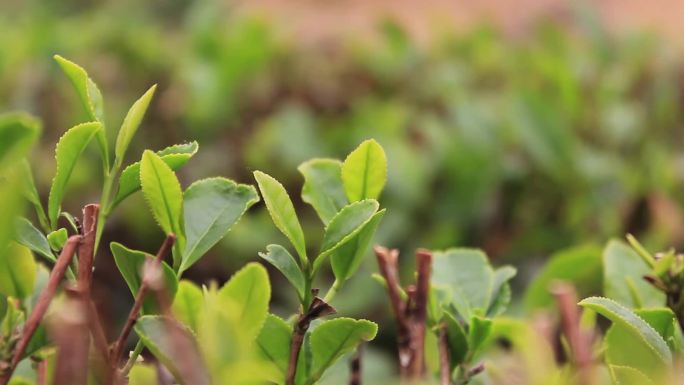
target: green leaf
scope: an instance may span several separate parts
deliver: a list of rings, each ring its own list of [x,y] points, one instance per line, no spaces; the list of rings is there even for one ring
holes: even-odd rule
[[[58,63],[71,82],[79,97],[90,120],[98,121],[104,124],[104,114],[103,99],[100,91],[94,81],[90,79],[86,71],[78,65],[56,54],[54,58]],[[108,167],[109,163],[109,158],[107,141],[104,128],[97,134],[98,145],[102,154],[106,166]]]
[[[256,338],[268,314],[268,309],[271,293],[271,289],[266,269],[261,265],[257,263],[249,263],[232,277],[219,291],[219,298],[224,301],[229,301],[232,310],[236,312],[238,322],[240,326],[240,330],[249,338]]]
[[[119,178],[118,190],[115,198],[111,206],[112,209],[120,203],[126,198],[140,189],[140,162],[135,162],[124,169]],[[172,170],[176,170],[186,164],[189,160],[198,150],[198,146],[197,142],[192,142],[186,144],[174,145],[157,152],[161,158]]]
[[[22,299],[31,296],[36,279],[37,266],[31,252],[28,248],[16,243],[11,243],[8,247],[0,253],[0,294],[17,298]]]
[[[327,225],[330,221],[348,202],[342,181],[342,162],[332,159],[313,159],[301,164],[298,169],[305,179],[301,194],[303,201],[311,205],[315,210],[323,223]]]
[[[14,164],[26,155],[31,147],[38,137],[41,131],[41,124],[36,118],[24,113],[8,113],[6,114],[0,114],[0,170],[2,170],[6,164]]]
[[[267,253],[259,253],[259,256],[266,260],[279,270],[295,288],[300,299],[304,298],[305,294],[305,278],[303,273],[292,255],[282,246],[275,244],[267,245]]]
[[[448,286],[452,288],[453,292],[452,298],[455,306],[461,316],[465,319],[469,319],[473,313],[479,310],[483,314],[487,310],[492,295],[494,280],[494,273],[484,253],[476,249],[455,248],[442,251],[433,252],[433,266],[432,283],[436,285]]]
[[[128,378],[128,385],[149,385],[158,383],[157,374],[157,370],[155,366],[147,364],[135,364],[129,373]]]
[[[110,249],[114,258],[115,263],[127,284],[133,296],[136,296],[141,284],[144,265],[146,260],[154,259],[155,257],[144,252],[130,249],[116,242],[110,243]],[[173,299],[177,292],[178,288],[178,280],[175,273],[172,268],[162,261],[162,270],[165,284],[165,288],[170,299]],[[158,308],[154,296],[148,296],[143,303],[143,310],[145,314],[152,314],[157,312]]]
[[[653,381],[644,374],[638,370],[634,368],[626,366],[610,365],[609,364],[609,368],[614,385],[655,385]]]
[[[115,147],[115,164],[120,165],[123,161],[125,153],[141,122],[148,108],[150,102],[155,92],[157,86],[154,85],[134,103],[129,110],[123,122],[118,134]]]
[[[154,152],[147,150],[143,154],[140,170],[140,180],[143,193],[156,221],[166,234],[175,234],[177,238],[174,248],[174,267],[179,267],[184,243],[183,214],[182,210],[183,202],[183,197],[180,184],[173,170]]]
[[[211,381],[204,363],[201,358],[200,351],[192,332],[174,320],[158,316],[142,316],[136,323],[134,329],[150,352],[170,371],[181,385],[210,385]]]
[[[488,317],[493,317],[502,314],[510,302],[511,298],[511,289],[508,282],[517,274],[517,270],[513,267],[509,266],[502,266],[494,271],[493,289],[487,313]]]
[[[346,194],[350,202],[355,202],[364,199],[377,199],[384,188],[387,176],[387,160],[383,149],[375,140],[371,139],[363,142],[353,151],[349,154],[342,166],[341,175]]]
[[[668,308],[660,307],[662,308],[635,309],[635,313],[655,329],[667,343],[671,350],[676,352],[681,351],[684,347],[684,337],[680,328],[676,317],[672,310]]]
[[[477,316],[473,316],[470,320],[468,335],[469,357],[474,357],[482,347],[492,331],[492,320]]]
[[[27,159],[25,157],[22,161],[23,173],[24,174],[22,179],[23,183],[23,193],[26,199],[33,205],[39,221],[43,229],[48,229],[50,227],[38,192],[30,165]]]
[[[352,277],[358,269],[367,253],[376,231],[386,211],[387,210],[383,209],[375,213],[371,218],[353,238],[344,243],[331,254],[331,263],[332,269],[337,280],[344,281]]]
[[[594,245],[585,245],[567,249],[552,255],[546,264],[529,285],[524,298],[524,303],[527,309],[548,308],[555,306],[555,301],[549,290],[551,285],[555,281],[569,281],[577,288],[580,298],[601,293],[602,278],[601,249]]]
[[[635,251],[622,241],[611,240],[603,251],[603,261],[604,275],[603,279],[604,295],[630,308],[640,307],[659,306],[665,303],[665,295],[642,278],[651,273],[651,269]]]
[[[625,329],[629,334],[637,338],[641,341],[666,364],[672,362],[672,355],[667,344],[655,329],[634,313],[625,307],[610,299],[599,297],[590,297],[581,301],[579,305],[593,310],[607,318],[613,322],[613,324]]]
[[[305,237],[291,200],[284,187],[275,179],[269,175],[259,171],[255,171],[254,175],[270,215],[275,225],[290,241],[300,257],[302,263],[307,263]]]
[[[58,216],[61,210],[61,205],[65,192],[67,184],[81,154],[95,134],[102,130],[102,125],[97,122],[90,122],[77,125],[68,130],[60,139],[56,147],[55,153],[56,163],[56,171],[49,194],[48,203],[48,215],[52,229],[56,228]]]
[[[260,199],[253,186],[238,184],[228,179],[222,178],[211,178],[195,182],[186,190],[183,196],[183,202],[186,244],[183,254],[183,261],[180,268],[181,273],[192,265],[222,238],[246,211],[250,207]]]
[[[282,319],[270,313],[266,319],[256,341],[261,357],[265,362],[264,369],[267,373],[266,377],[268,381],[279,384],[284,384],[288,366],[292,333],[290,325]]]
[[[202,311],[203,297],[201,289],[191,281],[181,280],[178,285],[178,290],[175,296],[172,306],[172,311],[176,318],[191,329],[196,332],[199,325],[199,319]]]
[[[24,218],[17,218],[16,223],[16,232],[15,239],[18,243],[27,247],[33,251],[41,255],[50,261],[55,262],[56,258],[53,253],[48,242],[48,240],[42,232],[33,226],[31,222]]]
[[[372,199],[368,199],[350,204],[346,206],[335,215],[326,228],[323,239],[320,252],[314,263],[314,272],[320,268],[326,257],[343,245],[353,239],[358,233],[362,231],[365,225],[370,222],[373,216],[377,211],[379,207],[378,202]]]
[[[447,339],[450,355],[451,366],[454,367],[464,362],[469,349],[468,337],[467,337],[463,328],[458,320],[453,315],[448,312],[444,312],[444,317],[443,319],[447,329]]]
[[[3,295],[0,294],[0,325],[4,319],[6,315],[8,310],[8,306],[7,297]]]
[[[50,246],[53,250],[57,251],[61,250],[66,242],[68,237],[68,233],[66,228],[61,228],[52,232],[47,235],[47,239]]]
[[[340,357],[356,348],[360,343],[374,339],[377,332],[377,324],[366,320],[356,320],[349,318],[337,318],[330,320],[324,321],[313,330],[310,337],[312,361],[311,372],[311,384],[319,379],[327,369],[333,365]]]

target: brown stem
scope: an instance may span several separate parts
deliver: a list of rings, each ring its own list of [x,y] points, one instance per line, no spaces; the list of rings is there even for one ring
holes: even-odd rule
[[[111,363],[114,368],[116,368],[121,360],[123,354],[123,350],[127,339],[139,315],[150,284],[150,277],[147,277],[148,274],[143,274],[143,278],[138,291],[132,308],[117,340],[114,345],[112,353],[110,356],[112,360]],[[169,234],[166,238],[159,250],[154,260],[155,265],[159,266],[166,255],[173,245],[176,239],[175,234]]]
[[[574,357],[574,361],[578,369],[580,378],[580,383],[585,384],[593,384],[591,348],[591,337],[582,331],[580,327],[580,316],[579,309],[577,305],[577,296],[573,286],[566,283],[556,283],[553,288],[552,291],[557,303],[561,318],[561,324],[563,332],[567,339]]]
[[[298,358],[307,331],[312,321],[318,318],[335,313],[335,309],[320,298],[315,296],[319,290],[315,289],[311,291],[314,293],[314,298],[307,312],[303,314],[301,314],[294,328],[293,335],[290,347],[290,352],[285,385],[294,385],[295,381]]]
[[[363,348],[363,344],[359,344],[353,357],[350,364],[350,380],[349,385],[362,385],[362,364]]]
[[[25,352],[30,340],[40,324],[45,314],[69,265],[82,238],[80,235],[75,235],[68,238],[50,274],[47,284],[41,293],[37,302],[32,312],[29,316],[22,331],[21,337],[17,343],[12,360],[9,367],[5,373],[0,379],[0,385],[6,385],[9,381],[16,367],[21,360]]]
[[[36,374],[36,385],[47,385],[47,360],[43,359],[37,363]]]
[[[440,385],[451,385],[451,374],[450,355],[448,347],[448,342],[447,338],[446,325],[441,324],[443,325],[439,325],[438,336],[438,347],[440,367]]]
[[[89,298],[86,304],[88,308],[88,326],[93,339],[93,344],[100,356],[100,372],[104,385],[111,385],[114,381],[110,363],[109,347],[103,327],[95,305],[91,297]]]
[[[413,352],[413,359],[411,365],[411,377],[416,378],[422,377],[425,373],[425,361],[424,357],[425,335],[425,328],[427,316],[427,310],[430,286],[432,255],[428,250],[417,250],[416,257],[417,275],[415,301],[415,310],[413,315],[412,330],[412,339],[411,343]]]
[[[65,290],[67,297],[63,306],[50,322],[50,330],[57,349],[57,355],[54,374],[54,385],[86,385],[88,376],[88,354],[89,334],[82,331],[87,328],[88,316],[87,305],[84,297],[77,287],[72,287]]]

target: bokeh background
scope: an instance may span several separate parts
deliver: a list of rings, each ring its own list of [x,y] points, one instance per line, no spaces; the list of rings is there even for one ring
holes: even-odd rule
[[[302,180],[295,167],[311,157],[342,157],[364,139],[374,137],[385,147],[389,161],[389,182],[380,202],[389,209],[376,241],[402,250],[406,278],[410,280],[413,248],[482,247],[497,264],[512,263],[520,270],[513,290],[520,294],[546,257],[573,245],[602,244],[629,231],[655,249],[684,243],[684,164],[682,55],[684,28],[677,16],[684,13],[684,4],[674,1],[579,1],[351,0],[102,0],[0,0],[0,111],[25,110],[42,118],[45,131],[33,159],[39,186],[45,197],[54,171],[53,148],[62,131],[86,119],[74,92],[51,57],[56,52],[84,66],[104,93],[106,120],[113,135],[131,103],[155,82],[160,87],[129,153],[131,163],[147,148],[158,149],[188,140],[199,140],[200,153],[178,174],[185,185],[198,178],[219,175],[252,184],[251,170],[260,169],[278,177],[290,191],[306,228],[320,238],[322,234],[316,214],[298,198]],[[261,204],[251,210],[219,246],[187,273],[197,282],[223,281],[270,243],[282,241]],[[393,335],[383,290],[369,278],[376,261],[369,255],[362,271],[335,300],[340,313],[381,321],[382,329],[369,371],[391,372]],[[138,194],[124,203],[109,223],[103,240],[116,240],[136,249],[154,251],[162,237]],[[96,284],[99,307],[112,328],[122,322],[131,300],[105,246],[97,259]],[[83,203],[98,201],[101,177],[95,149],[77,167],[64,208],[76,214]],[[294,293],[274,289],[274,308],[283,314],[294,309]],[[281,276],[273,273],[274,287],[286,287]]]

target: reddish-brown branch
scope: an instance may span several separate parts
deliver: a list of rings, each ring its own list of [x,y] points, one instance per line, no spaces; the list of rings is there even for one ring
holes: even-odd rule
[[[439,325],[438,336],[438,348],[440,367],[440,385],[451,385],[451,374],[450,355],[448,345],[446,325]]]
[[[59,285],[64,276],[66,271],[70,264],[82,238],[80,235],[74,235],[69,238],[65,244],[50,274],[47,284],[41,293],[37,302],[32,312],[29,316],[22,331],[21,336],[16,346],[11,363],[5,374],[0,379],[0,385],[6,385],[9,381],[16,367],[21,360],[25,352],[30,340],[40,324],[49,306],[57,291]]]
[[[123,350],[127,339],[140,313],[149,287],[150,277],[145,276],[149,274],[143,274],[143,278],[138,291],[132,308],[117,340],[114,345],[111,356],[111,363],[114,368],[118,367],[118,364],[121,360],[123,354]],[[159,250],[153,262],[158,266],[159,266],[173,245],[176,239],[175,234],[169,234],[166,238]]]
[[[350,378],[349,385],[362,385],[362,364],[363,348],[363,344],[359,344],[353,357],[350,364]]]
[[[419,378],[423,376],[425,372],[424,347],[425,345],[425,331],[427,315],[427,310],[430,286],[430,282],[432,261],[432,255],[428,250],[417,250],[416,257],[416,263],[417,275],[415,301],[415,310],[413,314],[412,329],[412,341],[413,359],[411,365],[411,376],[414,378]]]
[[[577,297],[575,289],[572,285],[565,283],[556,283],[552,291],[556,299],[561,318],[561,326],[570,346],[573,356],[574,363],[577,367],[580,377],[581,384],[593,384],[592,366],[591,337],[582,331],[580,327],[580,316],[579,309],[577,305]]]
[[[54,385],[86,385],[88,376],[88,356],[89,334],[82,331],[87,329],[88,315],[87,302],[77,286],[72,286],[64,290],[67,296],[62,309],[50,321],[50,332],[57,348],[57,356],[54,374]]]
[[[36,363],[36,385],[47,385],[47,360],[44,360],[44,359]]]

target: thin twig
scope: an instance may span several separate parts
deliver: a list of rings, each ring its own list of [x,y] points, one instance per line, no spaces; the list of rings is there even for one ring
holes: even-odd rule
[[[447,337],[446,325],[440,324],[438,331],[438,347],[440,367],[440,385],[451,385],[451,373],[450,356]]]
[[[22,331],[21,336],[14,351],[13,357],[9,367],[5,373],[0,379],[0,385],[6,385],[9,381],[16,367],[21,360],[32,337],[39,326],[46,312],[69,265],[82,238],[80,235],[75,235],[68,238],[50,274],[48,281],[39,298]]]
[[[425,373],[425,360],[424,356],[425,338],[425,328],[427,316],[427,310],[430,286],[432,255],[428,250],[421,249],[416,252],[416,261],[417,275],[415,301],[415,311],[413,315],[412,328],[412,342],[413,358],[411,366],[411,376],[414,378],[422,377]]]
[[[350,364],[350,380],[349,385],[362,385],[362,368],[363,344],[359,344],[353,357]]]
[[[118,363],[121,361],[125,343],[139,315],[148,290],[149,280],[143,274],[143,278],[135,299],[133,306],[129,314],[126,322],[117,340],[114,345],[111,356],[111,363],[114,368],[118,367]],[[173,245],[176,239],[175,234],[169,234],[166,238],[159,250],[155,258],[155,264],[160,265],[162,261]]]
[[[561,324],[563,332],[567,339],[574,357],[574,362],[578,370],[581,384],[593,384],[591,341],[591,337],[582,331],[580,327],[580,316],[579,309],[577,305],[577,297],[576,292],[573,286],[569,284],[559,282],[554,285],[552,292],[555,297],[561,317]]]

